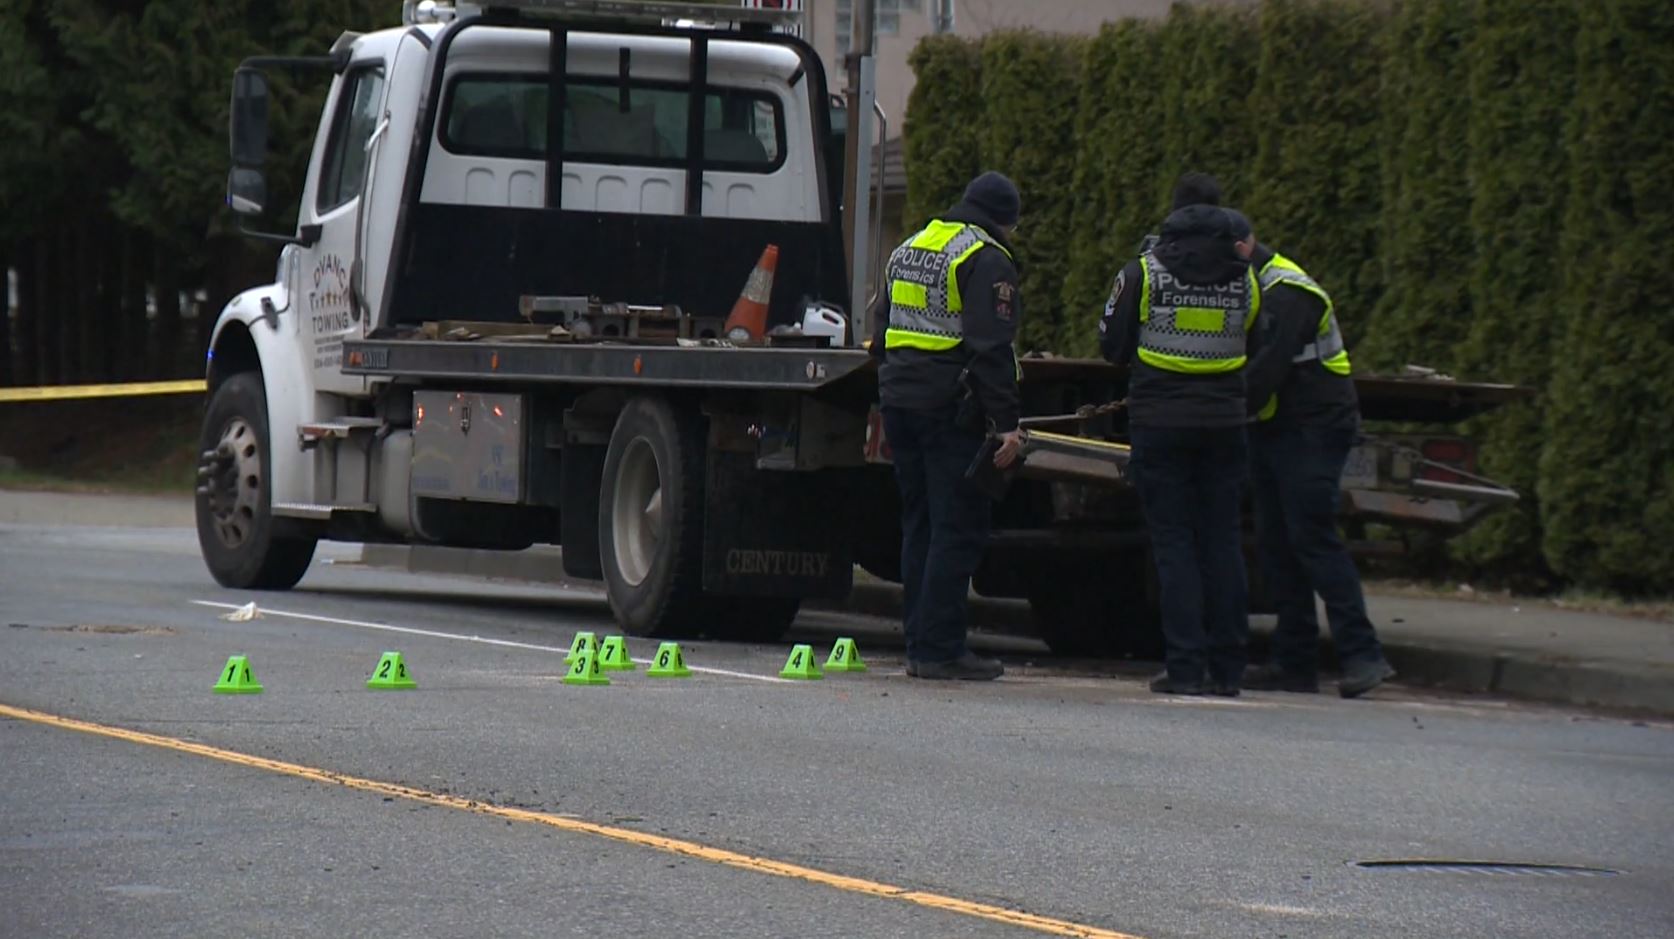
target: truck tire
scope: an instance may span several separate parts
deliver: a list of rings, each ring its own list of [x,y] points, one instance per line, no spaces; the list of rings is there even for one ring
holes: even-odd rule
[[[199,482],[195,499],[196,525],[201,551],[210,573],[221,586],[240,589],[285,590],[295,585],[306,571],[316,547],[316,538],[277,535],[272,509],[270,438],[264,388],[259,372],[241,372],[229,378],[217,388],[207,408],[200,438]]]
[[[694,413],[680,412],[659,397],[643,396],[632,399],[618,416],[606,453],[601,480],[599,511],[600,554],[609,602],[619,624],[632,636],[667,637],[694,635],[703,624],[708,606],[702,593],[702,528],[704,508],[705,434],[702,419]]]
[[[792,597],[713,597],[706,602],[709,607],[708,624],[703,631],[712,638],[725,641],[764,643],[774,642],[783,637],[793,623],[800,609],[801,599]]]
[[[1163,650],[1159,616],[1148,555],[1142,552],[1074,559],[1059,558],[1060,563],[1039,566],[1029,574],[1028,594],[1037,632],[1056,655],[1081,658],[1159,658]]]

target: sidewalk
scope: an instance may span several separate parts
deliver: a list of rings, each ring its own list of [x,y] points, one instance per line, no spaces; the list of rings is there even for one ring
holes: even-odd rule
[[[1648,711],[1666,716],[1674,715],[1674,622],[1565,610],[1513,601],[1484,602],[1377,595],[1373,586],[1367,602],[1389,657],[1404,682],[1472,692],[1492,692],[1517,698]]]
[[[127,527],[147,528],[168,527],[194,527],[193,501],[190,496],[65,493],[0,489],[0,525]]]
[[[1541,605],[1376,595],[1375,584],[1368,601],[1389,658],[1400,673],[1399,682],[1463,692],[1490,693],[1537,701],[1632,710],[1674,718],[1674,622],[1554,609]],[[69,494],[0,490],[0,525],[146,527],[190,527],[194,521],[189,497]],[[545,582],[563,582],[559,551],[547,547],[512,553],[367,544],[361,551],[364,564],[419,572]],[[1026,602],[972,598],[973,624],[995,630],[1026,634],[1031,628]],[[899,615],[900,588],[861,577],[842,611],[894,618]],[[1270,617],[1256,617],[1252,627],[1260,645],[1272,627]]]

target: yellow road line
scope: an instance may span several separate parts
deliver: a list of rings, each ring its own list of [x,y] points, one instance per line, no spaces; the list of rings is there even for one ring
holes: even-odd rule
[[[177,751],[233,764],[407,800],[600,837],[735,868],[822,885],[844,891],[893,900],[1024,928],[1052,935],[1093,939],[1142,939],[1132,934],[1051,918],[959,898],[905,888],[633,830],[589,822],[571,817],[513,808],[261,757],[174,738],[0,704],[0,716]]]
[[[205,379],[190,380],[104,384],[16,387],[0,388],[0,402],[57,400],[202,392],[206,390]]]

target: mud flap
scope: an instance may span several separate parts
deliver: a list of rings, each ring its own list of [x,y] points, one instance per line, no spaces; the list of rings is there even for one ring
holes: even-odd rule
[[[752,454],[713,451],[708,457],[703,560],[703,585],[705,593],[729,596],[761,596],[839,598],[848,596],[853,583],[853,540],[850,519],[854,512],[852,481],[844,471],[792,472],[756,470]]]
[[[560,463],[560,540],[564,572],[571,576],[597,580],[604,579],[604,570],[601,558],[597,508],[607,447],[574,444],[565,447]]]

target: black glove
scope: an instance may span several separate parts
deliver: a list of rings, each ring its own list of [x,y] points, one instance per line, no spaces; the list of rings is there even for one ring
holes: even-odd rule
[[[1017,468],[1022,465],[1021,459],[1006,470],[999,469],[994,462],[994,458],[1002,443],[1002,438],[995,434],[988,434],[964,476],[967,481],[995,501],[1003,500],[1016,473]]]

